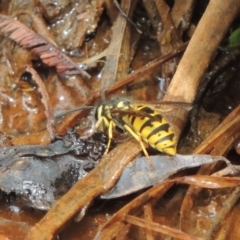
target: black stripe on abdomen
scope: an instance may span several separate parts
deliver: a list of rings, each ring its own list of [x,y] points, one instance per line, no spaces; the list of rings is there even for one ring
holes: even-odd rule
[[[153,126],[152,121],[151,119],[148,119],[141,127],[139,131],[141,133],[144,129],[146,127],[152,127]]]
[[[175,135],[174,133],[171,134],[166,136],[160,139],[153,144],[156,145],[159,143],[161,143],[168,140],[172,141]]]
[[[168,123],[164,123],[166,124],[163,124],[151,131],[149,135],[148,134],[147,139],[151,138],[152,136],[157,134],[158,132],[163,131],[168,132],[168,130],[170,126]]]
[[[130,124],[131,123],[133,125],[136,118],[135,116],[131,116]]]

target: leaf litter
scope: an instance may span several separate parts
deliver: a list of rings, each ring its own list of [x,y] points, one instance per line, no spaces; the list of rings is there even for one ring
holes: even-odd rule
[[[162,157],[166,160],[157,160],[161,158],[161,156],[152,156],[156,161],[156,170],[157,174],[150,172],[145,159],[138,156],[132,163],[128,163],[134,159],[140,152],[139,144],[129,141],[114,148],[113,151],[102,159],[95,169],[94,169],[85,177],[80,181],[64,196],[62,200],[59,200],[39,223],[29,231],[28,239],[49,239],[56,235],[63,226],[81,209],[81,214],[79,218],[84,221],[83,215],[84,216],[91,203],[98,196],[106,194],[106,192],[113,187],[113,192],[120,186],[124,188],[117,194],[124,195],[143,188],[149,187],[153,185],[160,189],[163,187],[164,191],[156,191],[152,198],[152,201],[143,207],[145,216],[140,214],[141,218],[146,218],[142,220],[134,216],[130,215],[125,216],[116,214],[118,221],[107,230],[106,235],[103,235],[103,239],[109,239],[105,236],[111,237],[111,232],[115,231],[116,236],[120,236],[119,231],[131,234],[132,228],[130,229],[131,224],[136,224],[149,227],[149,229],[139,229],[135,234],[145,233],[147,239],[153,239],[157,231],[164,228],[168,230],[163,233],[179,238],[182,237],[185,239],[198,239],[192,236],[201,236],[198,231],[187,234],[189,230],[184,226],[189,226],[191,225],[185,225],[184,218],[188,212],[186,211],[186,206],[190,209],[195,206],[189,204],[191,201],[186,201],[187,197],[184,199],[185,203],[182,208],[180,208],[181,218],[181,230],[177,231],[174,229],[167,228],[166,225],[176,227],[178,226],[176,220],[174,225],[170,216],[163,221],[163,228],[153,223],[157,215],[157,208],[152,209],[152,203],[165,200],[160,197],[174,184],[172,182],[192,184],[200,187],[209,188],[222,188],[238,186],[238,178],[220,178],[204,176],[196,176],[173,179],[174,180],[166,180],[170,175],[175,174],[180,169],[191,168],[188,163],[184,163],[184,158],[186,159],[190,158],[191,165],[195,167],[204,163],[214,162],[218,164],[210,165],[206,165],[205,169],[211,169],[211,173],[218,171],[217,174],[220,176],[233,173],[238,174],[238,168],[231,164],[227,164],[227,168],[222,169],[225,164],[221,165],[225,158],[217,157],[194,155],[177,155],[175,158],[179,164],[173,164],[174,159],[169,160],[168,157]],[[140,91],[136,88],[133,87],[143,75],[142,73],[146,71],[145,77],[148,79],[147,74],[152,75],[151,66],[140,71],[136,74],[132,74],[128,75],[129,71],[129,63],[131,62],[133,68],[139,65],[130,58],[121,59],[124,53],[128,55],[125,49],[129,50],[131,42],[125,38],[129,33],[127,29],[126,18],[120,19],[124,16],[119,15],[120,22],[119,26],[115,20],[114,15],[110,15],[110,9],[116,11],[110,3],[106,1],[105,6],[111,17],[110,21],[116,23],[112,30],[121,32],[121,39],[115,36],[115,34],[112,35],[111,43],[112,49],[111,48],[103,54],[100,54],[101,57],[106,57],[105,72],[104,78],[109,79],[106,82],[102,81],[95,81],[91,78],[88,84],[93,86],[95,93],[92,93],[91,90],[87,90],[85,95],[83,89],[87,89],[86,83],[82,84],[75,76],[73,77],[68,76],[66,82],[62,82],[61,78],[56,77],[51,69],[49,77],[46,74],[46,79],[43,79],[47,91],[50,91],[50,97],[49,102],[45,106],[45,111],[47,112],[49,106],[52,106],[53,115],[56,115],[55,111],[60,112],[64,110],[68,110],[78,106],[91,104],[100,96],[102,91],[112,92],[120,89],[128,95],[128,87],[124,90],[125,85],[131,82],[131,85],[129,89],[133,89],[132,93],[136,99],[152,96],[155,91],[157,90],[148,86],[152,82],[148,80],[147,87],[145,87],[143,91]],[[47,143],[47,140],[42,141],[43,139],[41,134],[45,131],[38,133],[28,133],[24,136],[19,136],[12,139],[12,142],[17,143],[21,143],[22,147],[15,147],[6,148],[5,150],[8,154],[8,158],[2,159],[3,163],[3,173],[15,168],[22,173],[22,177],[24,177],[25,173],[24,169],[31,168],[35,163],[38,168],[46,169],[42,171],[48,173],[48,168],[44,164],[48,162],[53,165],[53,164],[60,163],[59,159],[63,160],[67,159],[71,160],[73,156],[70,156],[66,146],[61,148],[60,155],[58,155],[55,144],[57,143],[61,146],[61,142],[64,139],[57,139],[52,144],[44,146],[30,146],[26,145],[26,141],[37,143]],[[163,19],[162,28],[157,28],[153,25],[155,29],[155,34],[158,29],[157,41],[162,52],[164,52],[167,60],[170,51],[170,59],[175,55],[179,55],[179,52],[171,47],[179,44],[178,40],[182,37],[183,32],[190,26],[191,17],[183,15],[187,8],[190,16],[193,10],[193,4],[185,4],[175,3],[173,9],[172,16],[168,13],[172,10],[164,1],[156,1],[156,7],[157,11],[149,11],[150,14],[157,14]],[[29,32],[26,26],[14,20],[11,24],[15,25],[14,30],[10,28],[8,36],[12,37],[19,44],[23,43],[27,46],[29,40],[33,39],[37,39],[45,46],[36,45],[33,40],[33,51],[35,46],[41,52],[38,52],[43,61],[51,66],[55,66],[58,73],[62,76],[61,72],[64,68],[63,75],[65,76],[71,73],[78,73],[78,67],[66,54],[59,51],[60,48],[54,48],[53,52],[46,52],[52,45],[45,39],[36,34],[32,31],[31,35],[19,36],[18,27]],[[28,205],[37,208],[49,208],[58,197],[51,188],[53,186],[46,187],[50,192],[46,191],[49,196],[51,195],[51,201],[44,201],[44,197],[40,198],[42,193],[44,196],[45,187],[41,188],[37,188],[37,183],[35,184],[33,175],[33,180],[29,185],[29,182],[25,185],[21,183],[17,185],[19,188],[15,192],[20,195],[22,194],[22,200]],[[217,134],[213,138],[206,141],[202,144],[209,144],[209,149],[213,148],[214,153],[218,155],[223,155],[233,145],[233,141],[238,139],[238,135],[236,134],[238,127],[237,121],[233,121],[226,117],[227,127],[224,129],[224,124],[219,126],[220,131],[216,130]],[[192,102],[193,99],[190,97],[194,95],[194,87],[188,90],[184,88],[186,82],[182,81],[177,84],[177,88],[174,87],[169,90],[166,95],[166,100],[184,102]],[[55,124],[57,133],[66,131],[66,127],[75,126],[78,119],[83,117],[87,114],[83,112],[79,114],[73,113],[70,117],[66,116],[64,119],[58,119]],[[61,89],[69,94],[64,96],[63,106],[68,97],[65,96],[73,96],[71,105],[64,108],[58,107],[62,104],[53,103],[52,99],[59,87],[59,82],[66,85],[62,85]],[[162,73],[166,78],[171,78],[175,71],[179,59],[176,58],[167,63],[163,61],[164,55],[156,65],[165,64],[162,68]],[[47,3],[47,1],[43,1],[42,6],[45,11],[45,19],[52,23],[58,19],[65,11],[54,11]],[[231,210],[238,198],[238,193],[237,189],[230,191],[228,202],[230,207],[223,209],[219,212],[223,220]],[[90,39],[83,44],[86,50],[86,53],[92,55],[96,49],[91,45],[95,36],[90,36]],[[208,226],[214,226],[208,232],[208,239],[213,235],[214,229],[221,229],[221,219],[219,216],[214,224]],[[184,66],[184,68],[189,74],[189,76],[183,77],[181,75],[181,79],[185,79],[188,85],[190,86],[191,79],[199,79],[197,74],[193,76],[191,70],[187,71],[188,66]],[[200,51],[198,57],[202,57],[205,61],[198,61],[198,66],[202,67],[203,73],[206,66],[202,66],[202,63],[210,61],[204,57],[209,57],[204,51]],[[148,198],[148,192],[155,188],[152,188],[144,194],[139,196],[141,200],[136,208],[141,211],[140,204],[145,203],[143,200]],[[82,20],[90,14],[90,11],[84,11],[80,13],[77,7],[78,20]],[[166,208],[167,209],[175,199],[179,199],[182,194],[179,190],[169,201]],[[131,184],[121,185],[121,177],[118,182],[118,179],[123,171],[123,176],[126,176]],[[11,18],[5,16],[1,16],[3,21],[3,28],[12,22]],[[144,181],[136,186],[134,178],[139,174],[143,177]],[[219,7],[223,9],[234,9],[225,7],[224,4],[232,4],[232,0],[226,3],[223,2],[217,6],[213,7],[212,9]],[[199,194],[199,203],[201,198],[201,193],[207,193],[200,189],[194,193],[198,193],[190,200],[198,199],[197,194]],[[176,130],[180,132],[182,131],[181,125],[173,118],[173,124],[176,125]],[[74,49],[72,50],[79,53],[84,50],[79,48],[83,42],[79,41],[78,49]],[[7,54],[6,56],[12,67],[14,73],[14,66],[12,59]],[[230,23],[229,16],[228,14],[222,14],[226,19],[223,23]],[[96,143],[89,143],[88,139],[80,139],[79,142],[85,142],[91,146]],[[214,27],[215,21],[210,21],[208,25],[210,30]],[[125,6],[127,3],[129,9],[129,2],[123,1],[121,7],[126,11]],[[154,2],[148,3],[145,2],[144,8],[149,9],[152,3],[155,4]],[[51,174],[48,174],[47,180],[44,184],[49,186]],[[52,29],[55,33],[61,31],[57,27],[52,25]],[[219,36],[223,31],[219,29],[216,35],[216,39],[220,39]],[[178,110],[173,112],[180,113],[178,117],[185,116],[186,118],[186,113],[183,114]],[[110,38],[106,31],[105,38],[105,42],[108,42]],[[195,62],[192,58],[197,56],[195,52],[190,59],[190,63]],[[178,48],[183,51],[187,44],[184,44]],[[210,42],[214,45],[213,48],[217,46],[217,42],[218,40]],[[104,24],[99,22],[99,29],[103,29]],[[64,61],[59,63],[58,53]],[[80,165],[84,163],[74,157],[75,163],[80,161]],[[130,204],[129,211],[134,208],[135,204]],[[63,186],[59,183],[62,187],[60,191],[63,189],[66,190],[69,186]],[[74,15],[76,11],[73,11],[74,14],[70,13],[65,19]],[[47,121],[51,120],[51,116],[46,114]],[[198,159],[196,163],[192,164],[192,159],[197,159]],[[78,101],[75,93],[79,94],[80,101]],[[21,10],[17,9],[16,13],[21,15]],[[69,58],[71,67],[66,67],[65,63],[69,64]],[[30,190],[24,195],[24,188]],[[65,2],[62,7],[70,7]],[[167,14],[163,14],[163,9],[167,9]],[[115,73],[110,76],[107,73],[111,71]],[[181,96],[181,88],[186,92]],[[82,175],[72,175],[82,178],[85,173]],[[198,211],[201,211],[201,204],[198,205]],[[142,21],[139,27],[144,27],[144,23]],[[53,152],[51,152],[51,146],[55,146]],[[214,202],[214,197],[207,198]],[[120,82],[114,83],[116,77]],[[196,45],[201,46],[202,42],[198,42]],[[104,230],[98,234],[103,234],[106,229],[102,228]],[[14,9],[14,4],[12,4],[10,9]],[[157,184],[162,181],[163,181],[162,186]],[[190,190],[187,196],[192,196]],[[71,91],[67,91],[65,90],[72,87]],[[127,16],[131,17],[131,10]],[[214,3],[209,5],[210,10]],[[99,68],[101,64],[94,65]],[[141,32],[137,32],[136,35],[142,34]],[[219,193],[219,196],[224,196],[224,194]],[[95,6],[94,0],[91,6]],[[226,27],[222,23],[221,28]],[[177,38],[173,37],[177,34],[179,34]],[[181,69],[183,65],[179,65],[179,69]],[[198,69],[196,67],[191,67],[191,69]],[[22,70],[17,74],[23,74]],[[71,142],[67,146],[71,148]],[[78,174],[81,168],[77,168]],[[84,31],[79,35],[86,34]],[[153,52],[157,53],[156,47]],[[200,32],[201,37],[205,35]],[[186,172],[182,172],[179,174],[186,174]],[[204,154],[207,153],[203,151],[200,153]],[[102,2],[98,4],[102,7]],[[150,18],[154,23],[154,18]],[[174,23],[176,28],[172,28]],[[209,44],[209,49],[213,46]],[[160,176],[164,172],[165,176]],[[192,226],[190,230],[195,230]],[[16,173],[16,171],[12,174],[11,172],[11,176]],[[70,46],[71,42],[66,44]],[[189,49],[193,48],[191,43],[191,45]],[[34,191],[39,194],[33,194]],[[41,18],[41,14],[37,15]],[[175,19],[171,22],[171,18]],[[97,22],[95,22],[95,26],[97,26]],[[173,33],[170,29],[174,29]],[[138,35],[135,39],[139,39]],[[50,134],[53,138],[54,134]],[[231,142],[227,140],[231,138]],[[204,160],[200,159],[204,156]],[[45,200],[49,200],[46,196]],[[54,225],[50,224],[54,221]],[[233,18],[235,13],[232,13]],[[100,33],[96,32],[97,36]],[[172,89],[177,90],[172,92]],[[42,97],[45,94],[41,93]],[[186,119],[181,122],[186,122]],[[18,165],[23,167],[18,168]],[[35,175],[40,176],[45,174]],[[20,3],[19,8],[22,7]],[[179,10],[181,6],[183,9]],[[73,23],[76,25],[77,21]],[[172,206],[179,204],[172,204]],[[81,96],[85,96],[82,99]],[[169,162],[170,160],[173,166]],[[192,78],[189,80],[188,77]],[[166,80],[168,83],[169,79]],[[20,164],[22,161],[23,165]],[[145,63],[147,64],[149,60]],[[235,114],[233,110],[233,115]],[[205,174],[210,174],[206,172]]]
[[[62,76],[69,74],[81,74],[87,78],[91,77],[69,58],[53,45],[48,41],[30,29],[20,22],[4,15],[0,15],[0,26],[1,32],[19,44],[24,48],[29,49],[34,53],[40,56],[41,60],[46,64],[51,67],[56,67],[58,73]]]

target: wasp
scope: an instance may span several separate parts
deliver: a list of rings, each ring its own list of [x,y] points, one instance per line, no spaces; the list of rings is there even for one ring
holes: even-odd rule
[[[103,132],[107,133],[109,138],[105,154],[109,151],[113,136],[113,131],[116,130],[121,133],[127,132],[139,142],[145,155],[152,167],[151,160],[145,146],[144,142],[153,148],[168,155],[175,155],[177,146],[177,138],[171,125],[163,115],[163,113],[159,106],[160,105],[165,104],[177,106],[181,107],[188,111],[192,109],[192,104],[183,102],[170,102],[162,101],[155,103],[151,102],[150,104],[142,101],[133,101],[123,98],[118,98],[103,102],[95,108],[95,116],[97,122],[95,125],[94,129],[98,129]],[[58,118],[75,111],[94,108],[93,106],[84,106],[69,110],[56,116]]]
[[[95,117],[97,121],[96,128],[108,134],[109,139],[106,151],[107,153],[109,149],[113,138],[113,130],[116,129],[119,133],[127,132],[139,142],[145,155],[151,163],[149,155],[145,147],[144,142],[153,148],[161,152],[165,153],[169,155],[176,155],[177,138],[172,127],[167,120],[163,116],[160,110],[147,103],[131,101],[127,99],[121,98],[116,99],[110,100],[102,103],[96,108]]]

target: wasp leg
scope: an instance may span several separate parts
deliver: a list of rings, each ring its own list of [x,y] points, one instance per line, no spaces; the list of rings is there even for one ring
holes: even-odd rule
[[[92,131],[93,133],[97,131],[95,130],[97,130],[104,119],[104,117],[101,117],[96,123]]]
[[[155,169],[153,165],[152,161],[146,149],[143,140],[142,142],[142,138],[133,131],[132,128],[127,125],[124,125],[124,128],[139,142],[146,157],[152,170],[154,170]]]
[[[113,130],[114,122],[112,121],[109,122],[108,131],[108,138],[109,138],[106,150],[105,150],[104,154],[107,154],[109,151],[110,147],[113,137]]]
[[[106,150],[105,149],[104,155],[108,153],[110,148],[111,143],[113,138],[113,130],[114,122],[112,121],[109,122],[108,131],[108,138],[109,138]],[[98,129],[100,125],[104,120],[105,117],[101,117],[97,122],[94,127],[93,132],[97,131],[95,130]]]

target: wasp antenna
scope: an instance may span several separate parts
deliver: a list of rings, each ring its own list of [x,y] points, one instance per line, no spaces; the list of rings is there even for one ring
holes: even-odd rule
[[[56,115],[54,118],[57,119],[55,118],[60,118],[70,113],[78,111],[90,109],[94,108],[94,106],[83,106],[79,107],[72,109],[66,111]]]

